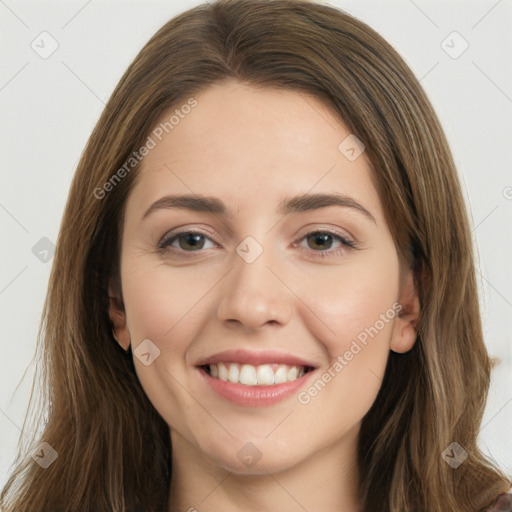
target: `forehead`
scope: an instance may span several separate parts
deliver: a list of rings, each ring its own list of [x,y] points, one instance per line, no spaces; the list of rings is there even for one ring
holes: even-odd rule
[[[209,194],[220,196],[231,206],[234,214],[242,209],[261,208],[277,201],[285,195],[334,192],[344,193],[371,206],[376,217],[381,215],[380,201],[372,184],[369,165],[363,152],[357,159],[347,158],[346,147],[354,137],[340,119],[331,112],[329,108],[317,99],[299,92],[272,88],[256,88],[235,81],[212,86],[192,98],[196,103],[193,108],[181,108],[177,105],[165,113],[151,134],[154,146],[143,159],[140,177],[133,193],[135,202],[142,208],[166,193]],[[186,99],[182,105],[193,104]]]

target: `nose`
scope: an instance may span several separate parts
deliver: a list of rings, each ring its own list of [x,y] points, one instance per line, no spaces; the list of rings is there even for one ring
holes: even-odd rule
[[[275,259],[270,258],[271,250],[266,250],[254,261],[249,263],[235,253],[233,257],[233,267],[226,277],[221,290],[221,297],[217,311],[218,319],[229,326],[241,324],[249,330],[255,330],[268,323],[287,324],[290,320],[294,305],[294,295],[287,284]]]

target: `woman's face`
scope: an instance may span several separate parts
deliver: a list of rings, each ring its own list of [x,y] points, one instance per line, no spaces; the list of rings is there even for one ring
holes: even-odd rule
[[[183,108],[167,128],[156,128],[137,183],[127,203],[121,257],[121,274],[124,312],[111,307],[118,340],[126,348],[131,342],[137,375],[150,401],[170,427],[173,449],[189,453],[198,464],[220,466],[236,472],[259,473],[288,468],[326,449],[339,454],[354,450],[360,422],[373,403],[380,388],[390,349],[400,352],[410,350],[415,338],[407,305],[415,298],[410,277],[400,290],[397,252],[385,221],[382,205],[370,178],[370,170],[363,149],[344,126],[320,101],[296,92],[252,88],[234,81],[211,87],[195,97],[194,108]],[[167,122],[175,109],[162,118]]]

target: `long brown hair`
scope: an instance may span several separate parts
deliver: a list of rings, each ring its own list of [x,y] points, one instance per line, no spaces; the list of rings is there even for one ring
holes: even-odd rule
[[[171,475],[169,428],[148,400],[136,376],[131,351],[126,354],[112,338],[108,288],[112,278],[119,288],[119,254],[125,204],[141,164],[126,168],[119,182],[109,181],[145,142],[165,110],[185,102],[212,84],[231,79],[261,87],[276,87],[312,95],[325,103],[365,145],[372,172],[401,261],[412,251],[421,306],[417,340],[412,350],[405,354],[391,353],[380,393],[362,423],[359,441],[360,493],[366,511],[465,512],[482,510],[497,493],[508,491],[511,481],[479,451],[476,441],[487,396],[491,365],[483,339],[469,223],[457,173],[445,136],[431,105],[415,77],[396,51],[371,28],[336,8],[303,0],[221,0],[194,8],[170,20],[147,43],[120,80],[91,135],[74,176],[60,230],[38,341],[41,389],[38,401],[31,395],[31,408],[37,404],[43,432],[16,458],[16,467],[0,496],[4,511],[165,511]],[[469,454],[467,460],[455,470],[442,459],[442,452],[455,441]],[[43,470],[29,454],[44,441],[59,454],[50,466]]]

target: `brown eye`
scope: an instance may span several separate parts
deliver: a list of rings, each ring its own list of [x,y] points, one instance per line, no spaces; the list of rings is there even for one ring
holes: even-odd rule
[[[306,240],[307,248],[318,254],[320,256],[334,256],[344,254],[351,249],[356,249],[357,247],[356,243],[334,232],[322,230],[315,231],[312,231],[303,236],[300,240]],[[338,246],[333,248],[333,245],[337,240]]]
[[[180,235],[176,238],[179,240],[178,246],[182,249],[187,249],[191,247],[194,250],[201,249],[204,244],[204,239],[203,235],[191,233],[187,233],[189,234]]]
[[[186,231],[178,233],[170,234],[165,236],[158,246],[161,250],[169,246],[174,249],[180,252],[194,252],[203,249],[206,240],[212,240],[202,233],[193,231]],[[175,243],[177,240],[177,247]]]
[[[310,241],[312,242],[308,244],[310,248],[315,249],[321,249],[319,250],[329,249],[332,244],[333,235],[329,233],[319,232],[314,232],[308,235],[304,238],[308,239],[308,243]],[[330,247],[326,247],[327,244]]]

